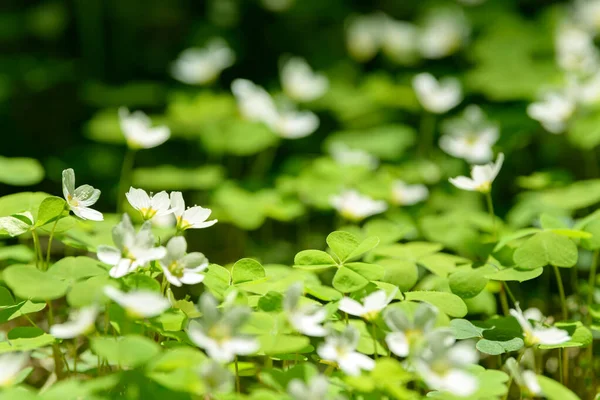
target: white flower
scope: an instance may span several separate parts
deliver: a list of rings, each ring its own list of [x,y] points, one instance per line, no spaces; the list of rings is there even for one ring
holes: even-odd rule
[[[417,362],[417,370],[427,385],[432,389],[449,392],[455,396],[466,397],[471,395],[478,389],[479,383],[476,377],[466,371],[459,369],[448,369],[442,373],[433,369],[426,364]]]
[[[420,303],[414,312],[412,319],[409,319],[403,311],[397,308],[388,308],[385,312],[383,317],[386,324],[391,330],[386,336],[385,340],[391,352],[400,357],[407,357],[412,349],[418,348],[419,345],[428,338],[429,333],[433,330],[437,317],[437,310],[426,303]],[[454,342],[454,338],[449,336],[450,345]]]
[[[397,21],[387,17],[385,21],[382,37],[382,48],[386,55],[394,61],[405,64],[412,64],[419,59],[419,33],[418,29],[415,25],[405,21]]]
[[[186,254],[187,244],[184,236],[177,236],[170,239],[166,247],[166,256],[160,261],[160,265],[167,280],[172,284],[179,287],[184,284],[189,285],[197,284],[203,281],[204,276],[200,273],[208,267],[208,261],[202,253],[195,252]]]
[[[397,292],[397,290],[395,290],[388,296],[384,290],[379,290],[370,294],[363,299],[363,304],[362,304],[355,300],[348,297],[342,297],[338,309],[351,315],[358,316],[368,320],[374,320],[379,314],[393,299]]]
[[[515,381],[522,391],[524,391],[531,396],[542,397],[543,393],[536,376],[535,372],[528,370],[523,370],[515,359],[511,357],[512,358],[507,359],[505,363],[506,368],[512,376]]]
[[[96,318],[98,314],[98,308],[95,306],[88,306],[90,307],[85,307],[75,312],[72,312],[69,316],[69,321],[62,324],[55,324],[50,327],[50,334],[56,338],[61,339],[71,339],[88,333],[93,330]]]
[[[527,370],[522,372],[523,383],[528,390],[531,395],[536,396],[542,396],[543,394],[541,387],[537,379],[537,375],[532,370]]]
[[[329,386],[328,379],[324,376],[316,373],[306,384],[301,380],[297,378],[293,379],[288,383],[287,390],[294,400],[326,400]]]
[[[530,322],[525,316],[525,315],[521,310],[518,304],[515,304],[515,309],[511,309],[510,314],[515,318],[516,318],[522,329],[525,341],[527,345],[532,346],[539,344],[548,345],[555,345],[567,342],[571,339],[567,331],[554,327],[544,327],[537,321],[535,328]]]
[[[174,78],[186,84],[199,85],[212,82],[218,77],[223,70],[233,65],[235,59],[235,55],[224,40],[220,38],[214,38],[203,48],[192,48],[184,50],[173,64],[171,71]]]
[[[26,366],[29,360],[29,356],[27,353],[15,352],[0,354],[0,388],[7,387],[11,385],[15,380],[20,371]]]
[[[419,44],[421,53],[424,58],[433,59],[439,59],[451,55],[457,51],[468,37],[470,30],[468,23],[462,11],[451,9],[438,9],[429,14],[426,18],[419,37]]]
[[[379,200],[375,200],[367,196],[361,194],[355,190],[346,190],[340,194],[331,198],[331,205],[345,218],[358,221],[373,215],[381,213],[387,210],[387,205],[385,201]]]
[[[328,148],[333,159],[340,165],[357,166],[364,166],[370,169],[376,169],[380,161],[376,157],[361,149],[353,149],[341,142],[335,142]]]
[[[491,189],[492,182],[495,180],[502,166],[504,159],[504,154],[500,153],[497,158],[496,162],[483,165],[477,165],[472,167],[471,172],[471,178],[464,176],[459,176],[455,178],[450,178],[449,181],[458,188],[470,191],[476,191],[484,193],[488,193]]]
[[[486,117],[482,110],[476,105],[470,105],[464,111],[462,117],[458,118],[454,118],[444,121],[441,128],[444,134],[440,139],[440,146],[444,152],[452,156],[464,159],[470,163],[477,164],[489,162],[493,157],[492,147],[498,139],[499,135],[499,130],[498,126],[487,121]]]
[[[210,209],[199,206],[194,206],[186,209],[184,200],[181,192],[175,191],[170,193],[171,208],[173,209],[173,213],[176,219],[176,226],[177,230],[182,231],[189,229],[200,229],[209,227],[219,222],[216,219],[208,221],[207,220],[212,211]]]
[[[417,203],[421,202],[427,199],[429,195],[429,192],[427,186],[420,184],[416,184],[412,185],[408,184],[401,180],[395,180],[392,185],[392,195],[394,203],[398,205],[413,205]]]
[[[283,304],[285,313],[289,322],[295,330],[307,336],[322,337],[327,334],[327,330],[321,325],[327,318],[327,311],[323,308],[308,306],[300,306],[298,305],[302,292],[302,283],[295,283],[289,287],[286,293]]]
[[[458,105],[462,99],[462,90],[459,81],[454,78],[444,78],[438,81],[434,76],[428,73],[420,73],[414,77],[412,83],[417,97],[423,108],[430,112],[438,114],[442,114],[448,111]]]
[[[131,114],[126,107],[120,107],[119,112],[120,125],[125,137],[129,148],[138,149],[142,148],[146,149],[156,147],[165,142],[170,136],[170,129],[166,126],[161,126],[153,127],[150,118],[144,113],[140,111],[136,111]]]
[[[372,14],[374,15],[357,16],[350,20],[348,24],[346,41],[349,52],[352,57],[358,61],[365,62],[373,58],[379,50],[381,46],[383,25],[385,21],[383,14]]]
[[[329,82],[325,75],[315,73],[304,59],[299,57],[293,57],[286,61],[281,70],[281,81],[283,89],[286,95],[292,99],[299,102],[310,102],[324,95],[328,88]]]
[[[563,23],[558,28],[555,39],[556,56],[557,64],[565,71],[577,73],[591,73],[597,69],[599,61],[599,55],[594,43],[594,39],[590,33],[574,25]]]
[[[529,117],[540,122],[545,129],[551,133],[558,134],[564,131],[569,120],[575,111],[576,104],[572,97],[566,93],[554,92],[550,92],[545,94],[541,100],[530,104],[527,108],[527,113]]]
[[[130,316],[138,318],[150,318],[158,316],[171,307],[170,302],[159,293],[147,290],[141,290],[131,291],[127,293],[121,291],[112,286],[104,286],[104,293],[105,295],[125,309]]]
[[[206,387],[206,392],[213,394],[216,392],[227,392],[233,389],[233,383],[234,377],[227,367],[213,360],[211,360],[202,364],[199,372],[203,382]]]
[[[154,247],[155,240],[151,230],[151,224],[148,220],[144,223],[137,234],[127,214],[124,214],[121,222],[114,227],[112,231],[113,241],[117,247],[101,245],[97,249],[97,256],[99,260],[114,267],[109,271],[110,276],[114,278],[120,278],[146,265],[148,262],[161,259],[166,255],[166,250],[163,246],[158,247]]]
[[[336,332],[325,338],[325,342],[319,345],[317,352],[322,359],[329,361],[336,362],[341,370],[347,374],[352,376],[356,376],[360,374],[361,370],[372,370],[375,366],[374,360],[367,356],[356,351],[359,338],[359,333],[353,326],[348,325],[342,333]]]
[[[200,303],[202,315],[202,319],[190,321],[187,328],[187,332],[191,341],[199,347],[204,349],[210,358],[223,363],[231,362],[237,355],[247,355],[255,352],[260,348],[259,343],[255,338],[237,333],[250,316],[250,310],[244,307],[239,306],[235,306],[223,312],[217,308],[217,304],[214,298],[210,294],[206,293],[202,295]]]
[[[314,113],[307,111],[298,111],[293,109],[283,110],[278,110],[271,96],[261,87],[245,79],[236,79],[232,84],[232,90],[236,98],[240,112],[243,117],[251,121],[261,122],[267,125],[274,132],[282,137],[290,139],[295,139],[307,136],[311,134],[318,128],[319,124],[318,118]]]
[[[101,193],[100,190],[96,189],[89,185],[82,185],[76,188],[75,187],[75,177],[74,170],[70,168],[62,171],[62,185],[64,197],[71,211],[77,216],[81,218],[96,221],[103,221],[103,214],[90,208],[89,207],[96,203]]]
[[[569,82],[571,86],[570,92],[574,93],[577,99],[577,102],[585,106],[596,105],[600,100],[600,70],[594,74],[583,79],[574,79]]]
[[[578,0],[574,2],[575,8],[575,15],[577,22],[581,23],[584,27],[592,31],[597,33],[600,29],[600,1],[596,0]]]
[[[172,213],[174,211],[170,207],[170,201],[169,196],[164,190],[154,195],[146,193],[143,189],[138,189],[131,187],[126,194],[126,197],[132,207],[140,212],[144,220],[149,220],[157,216],[164,216]]]

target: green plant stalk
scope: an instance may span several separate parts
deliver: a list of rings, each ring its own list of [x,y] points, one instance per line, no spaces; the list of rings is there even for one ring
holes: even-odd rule
[[[52,348],[55,367],[55,373],[57,377],[57,380],[61,380],[63,377],[63,366],[61,353],[60,348],[57,343],[53,343]],[[48,323],[49,329],[54,323],[54,318],[52,305],[52,301],[47,301],[48,307]]]
[[[45,268],[46,270],[49,268],[53,238],[54,236],[58,221],[59,221],[61,216],[59,215],[55,221],[50,232],[47,249],[46,256]],[[65,211],[66,207],[66,203],[65,202],[65,206],[61,212],[61,214]]]
[[[125,194],[127,191],[127,187],[130,183],[131,175],[135,161],[136,150],[127,147],[123,161],[119,182],[117,197],[117,214],[121,214],[123,210],[123,204],[125,200]]]
[[[589,289],[588,287],[587,305],[589,309],[592,304],[594,291],[595,287],[596,279],[597,266],[598,262],[599,250],[595,250],[593,253],[592,263],[590,269],[589,279],[588,283]],[[590,323],[592,319],[591,314],[588,310],[588,316]]]
[[[32,230],[32,236],[34,245],[34,249],[36,258],[36,266],[38,269],[42,269],[39,264],[43,263],[42,249],[41,251],[41,249],[39,237],[37,233],[34,228],[34,230]]]
[[[561,307],[563,321],[568,319],[568,314],[566,302],[566,298],[562,279],[560,272],[560,271],[557,266],[552,265],[556,276],[559,293],[560,298],[561,302]]]
[[[513,378],[512,373],[509,377],[509,380],[507,384],[507,391],[505,395],[503,396],[503,400],[507,400],[510,393],[510,389],[513,381]],[[527,350],[523,350],[519,355],[517,359],[517,365],[519,366],[522,359],[526,351]],[[519,390],[521,391],[520,387]],[[521,395],[522,397],[522,392]]]
[[[236,391],[237,393],[241,393],[241,385],[239,371],[238,361],[238,357],[236,356],[234,360],[235,366],[235,381]]]
[[[560,383],[564,385],[564,371],[565,371],[563,363],[564,358],[562,349],[558,349],[559,367]]]
[[[505,290],[513,304],[516,304],[517,302],[515,297],[509,287],[507,282],[505,281],[503,281],[503,286]]]
[[[373,342],[374,350],[374,359],[376,360],[378,359],[377,344],[376,329],[376,325],[374,321],[372,324],[372,330],[371,334]]]
[[[507,316],[511,313],[509,313],[509,308],[508,301],[505,288],[506,287],[502,286],[500,288],[500,299],[502,310],[504,315]]]
[[[497,240],[496,219],[494,210],[492,197],[491,193],[491,189],[485,193],[486,201],[489,214],[492,221],[492,228],[493,240],[495,241]]]

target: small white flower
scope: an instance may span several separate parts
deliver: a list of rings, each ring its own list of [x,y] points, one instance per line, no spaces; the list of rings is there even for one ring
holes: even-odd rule
[[[504,159],[504,154],[500,153],[495,163],[490,163],[483,165],[477,165],[472,167],[471,172],[471,178],[464,176],[459,176],[455,178],[450,178],[449,181],[458,188],[470,191],[476,191],[484,193],[488,193],[491,189],[491,185],[497,176],[502,166]]]
[[[209,227],[219,222],[216,219],[208,221],[207,220],[212,211],[210,209],[199,206],[194,206],[186,209],[184,200],[181,192],[175,191],[170,193],[171,208],[173,209],[173,213],[176,219],[176,226],[177,230],[182,231],[189,229],[200,229]]]
[[[326,338],[324,343],[320,344],[317,350],[318,355],[323,359],[329,361],[336,362],[341,370],[347,374],[353,376],[360,375],[361,370],[372,370],[375,366],[374,360],[367,356],[356,351],[356,346],[358,345],[359,333],[353,326],[348,325],[342,333],[336,332]]]
[[[150,220],[156,216],[160,217],[166,215],[170,214],[174,211],[170,207],[170,201],[169,196],[164,190],[154,195],[146,193],[143,189],[139,189],[131,187],[126,194],[126,197],[132,207],[140,212],[144,220]]]
[[[141,290],[131,291],[127,293],[121,291],[112,286],[104,286],[104,293],[105,295],[125,309],[130,316],[138,318],[150,318],[158,316],[171,307],[170,302],[159,293],[147,290]]]
[[[363,299],[363,304],[362,304],[355,300],[348,297],[342,297],[338,309],[351,315],[357,316],[369,320],[375,319],[379,314],[393,299],[396,294],[397,290],[395,290],[388,296],[384,290],[379,290],[370,294]]]
[[[562,133],[566,128],[568,121],[574,113],[576,108],[576,104],[572,97],[566,93],[554,92],[549,92],[544,95],[541,100],[530,104],[527,108],[527,113],[529,117],[540,122],[547,131],[554,134]]]
[[[324,95],[328,88],[329,82],[325,75],[315,73],[304,59],[299,57],[293,57],[286,61],[281,70],[281,81],[283,89],[286,95],[292,99],[299,102],[309,102],[315,100]]]
[[[29,360],[29,356],[27,353],[15,352],[0,354],[0,388],[7,387],[13,384],[19,373],[27,364]]]
[[[307,336],[322,337],[326,335],[328,331],[321,325],[327,319],[327,311],[323,308],[308,306],[302,307],[298,305],[302,291],[302,283],[297,283],[290,286],[286,292],[284,300],[284,310],[289,322],[295,330]]]
[[[556,345],[569,341],[571,338],[566,330],[561,329],[554,327],[545,327],[538,323],[537,322],[535,328],[529,321],[521,310],[518,304],[515,304],[515,309],[510,309],[510,314],[515,318],[516,318],[523,331],[524,338],[527,345],[532,346],[539,344],[548,345]]]
[[[361,149],[354,149],[341,142],[335,142],[330,146],[329,150],[332,157],[338,164],[352,166],[364,166],[372,170],[376,169],[379,164],[379,160],[375,156]]]
[[[597,69],[599,62],[599,58],[598,51],[595,46],[593,36],[585,30],[571,24],[563,23],[558,28],[555,39],[556,56],[557,64],[565,71],[577,73],[591,73]]]
[[[142,148],[146,149],[156,147],[165,142],[170,136],[170,129],[166,126],[161,126],[153,127],[150,118],[144,113],[140,111],[136,111],[131,114],[126,107],[121,107],[118,112],[119,116],[121,129],[125,136],[128,146],[133,149],[138,149]]]
[[[424,58],[433,59],[439,59],[451,55],[457,51],[468,37],[470,32],[470,28],[466,19],[461,10],[453,9],[438,9],[432,11],[426,18],[420,33],[419,44],[421,53]]]
[[[373,215],[387,211],[387,205],[385,201],[379,200],[375,200],[367,196],[361,194],[355,190],[345,190],[341,194],[331,197],[331,205],[344,217],[350,220],[358,221]]]
[[[394,61],[405,64],[412,64],[419,59],[419,32],[417,26],[405,21],[397,21],[387,17],[385,21],[382,37],[382,48],[386,55]]]
[[[305,384],[301,379],[292,379],[287,386],[287,392],[291,395],[294,400],[326,400],[329,387],[328,381],[326,377],[317,373]]]
[[[187,332],[191,341],[199,347],[204,349],[210,358],[223,363],[231,362],[238,355],[247,355],[256,352],[259,348],[259,342],[253,337],[237,333],[250,316],[250,310],[246,308],[238,306],[233,307],[223,313],[217,308],[217,304],[214,298],[210,294],[206,293],[202,295],[200,303],[202,315],[202,319],[190,321],[187,328]]]
[[[167,280],[172,284],[179,287],[184,284],[189,285],[197,284],[203,281],[204,277],[201,273],[208,267],[208,261],[202,253],[195,252],[186,254],[187,246],[186,239],[182,236],[177,236],[170,239],[166,247],[166,256],[160,261],[160,265]]]
[[[537,375],[532,370],[527,370],[522,372],[523,381],[525,386],[528,390],[531,395],[536,396],[542,396],[543,394],[541,387],[538,382]]]
[[[214,81],[221,73],[225,69],[233,65],[235,59],[235,55],[224,40],[220,38],[214,38],[203,48],[192,48],[184,50],[173,64],[171,71],[174,78],[184,83],[194,85],[200,85]]]
[[[391,330],[386,336],[385,340],[391,352],[400,357],[407,357],[412,349],[418,348],[423,341],[427,340],[428,336],[433,329],[437,318],[437,310],[426,303],[420,303],[414,312],[411,320],[403,311],[397,308],[388,308],[385,312],[383,317],[386,324]],[[454,342],[454,337],[449,337],[450,344]]]
[[[413,78],[413,88],[420,103],[427,111],[438,114],[443,114],[456,106],[462,101],[462,91],[461,86],[458,80],[454,78],[444,78],[438,81],[434,76],[428,73],[420,73]]]
[[[350,55],[359,62],[365,62],[373,58],[377,53],[381,47],[382,35],[382,31],[384,26],[385,18],[382,14],[372,14],[374,15],[357,16],[350,20],[348,24],[346,42]]]
[[[576,20],[580,23],[586,28],[596,33],[600,30],[600,1],[596,0],[578,0],[574,2],[575,8],[575,14]]]
[[[62,185],[64,197],[71,211],[79,218],[96,221],[103,221],[103,215],[98,211],[89,208],[98,201],[101,191],[89,185],[82,185],[76,188],[75,187],[75,177],[74,170],[70,168],[62,171]]]
[[[505,361],[505,367],[512,376],[517,385],[525,392],[531,396],[542,397],[543,393],[538,381],[535,372],[529,370],[525,370],[521,368],[521,367],[515,359],[511,357]]]
[[[110,276],[114,278],[120,278],[144,266],[151,261],[158,260],[166,256],[166,249],[163,247],[154,247],[155,240],[151,230],[151,224],[148,220],[143,224],[137,234],[127,214],[124,214],[121,222],[112,229],[113,241],[117,247],[102,245],[98,246],[97,251],[97,256],[99,260],[114,267],[109,271]]]
[[[417,362],[417,370],[427,385],[432,389],[449,392],[455,396],[466,397],[471,395],[478,389],[479,383],[476,377],[464,370],[451,368],[442,373],[431,368],[427,364],[423,363]]]
[[[274,132],[283,138],[294,139],[301,138],[311,134],[319,127],[319,119],[315,114],[309,111],[299,111],[292,109],[282,110],[278,110],[271,96],[261,87],[245,79],[236,79],[232,84],[232,90],[236,98],[240,112],[243,117],[251,121],[261,122],[265,124]]]
[[[464,159],[468,162],[473,164],[477,164],[489,162],[493,157],[492,147],[499,138],[499,130],[498,126],[487,121],[486,117],[482,110],[476,105],[470,105],[464,110],[463,115],[459,118],[454,118],[444,121],[441,128],[444,134],[440,139],[440,146],[444,152],[452,156]]]
[[[408,184],[401,180],[395,180],[392,185],[392,195],[394,203],[398,205],[404,206],[408,206],[413,205],[426,200],[429,195],[429,191],[426,185],[420,184],[416,184],[412,185]]]
[[[199,372],[203,382],[207,388],[206,392],[213,394],[216,392],[227,392],[233,389],[233,385],[234,377],[227,367],[213,360],[211,360],[202,364]]]
[[[75,312],[72,312],[69,317],[69,321],[62,324],[55,324],[50,327],[50,334],[56,338],[61,339],[71,339],[81,335],[84,335],[92,331],[93,331],[96,318],[98,314],[98,308],[95,306],[88,306],[90,307],[85,307]]]

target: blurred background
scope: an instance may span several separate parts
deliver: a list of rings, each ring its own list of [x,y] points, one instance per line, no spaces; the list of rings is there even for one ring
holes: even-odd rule
[[[74,167],[78,184],[89,183],[103,191],[97,208],[104,213],[115,213],[119,179],[126,146],[116,110],[122,106],[148,113],[155,125],[167,125],[172,137],[159,147],[137,151],[131,184],[155,192],[181,189],[188,203],[209,207],[221,222],[210,229],[189,231],[190,248],[204,252],[212,262],[229,263],[243,256],[257,256],[264,262],[291,263],[297,250],[323,246],[327,233],[348,223],[333,210],[330,197],[349,187],[392,204],[382,218],[400,237],[435,241],[460,254],[475,256],[483,252],[470,243],[492,229],[480,195],[456,190],[447,183],[447,177],[468,173],[468,162],[446,155],[436,147],[423,153],[418,148],[426,119],[410,83],[417,72],[428,71],[437,77],[452,76],[460,79],[465,99],[445,116],[435,116],[433,133],[437,139],[443,119],[459,116],[468,104],[478,104],[502,132],[494,148],[505,152],[508,160],[494,188],[495,211],[514,228],[529,226],[542,210],[554,210],[570,216],[580,205],[566,207],[561,200],[540,201],[543,191],[565,186],[576,179],[593,177],[596,172],[595,150],[600,134],[589,134],[590,126],[599,131],[600,114],[593,111],[565,135],[549,135],[525,110],[543,89],[566,79],[554,53],[557,28],[576,3],[539,0],[438,1],[260,0],[165,1],[153,0],[90,0],[46,1],[3,0],[0,5],[0,123],[1,129],[0,196],[26,190],[61,194],[61,170]],[[299,56],[328,79],[328,90],[319,98],[293,106],[319,116],[316,132],[296,140],[283,137],[271,128],[241,116],[230,83],[242,77],[264,87],[284,108],[290,106],[282,91],[281,67],[291,56]],[[187,48],[206,48],[216,38],[234,53],[234,61],[206,82],[185,83],[173,76],[174,62]],[[390,200],[389,183],[395,179],[428,185],[431,195],[426,202],[405,207]],[[331,147],[338,142],[372,156],[379,167],[332,161]]]

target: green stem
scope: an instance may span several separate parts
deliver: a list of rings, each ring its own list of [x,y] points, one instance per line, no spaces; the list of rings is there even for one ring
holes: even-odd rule
[[[507,384],[507,391],[505,395],[503,396],[503,400],[507,400],[510,393],[510,389],[513,381],[513,378],[512,373],[509,378],[509,380]],[[520,363],[526,351],[527,350],[523,350],[519,355],[517,359],[517,365],[520,369]]]
[[[117,197],[117,213],[121,214],[123,210],[123,204],[125,200],[125,193],[127,192],[127,188],[130,184],[131,175],[135,161],[135,157],[136,151],[128,147],[125,154],[122,166],[119,183]]]
[[[567,320],[568,318],[568,313],[567,309],[565,293],[561,275],[559,270],[558,267],[553,265],[554,271],[556,276],[559,293],[561,301],[561,305],[562,315],[563,320]]]
[[[241,385],[239,372],[238,361],[238,357],[236,356],[234,361],[235,365],[235,381],[236,391],[237,393],[241,393]]]
[[[492,199],[491,190],[490,190],[486,192],[486,201],[489,214],[492,221],[492,227],[493,239],[495,242],[497,238],[496,223],[496,219],[494,211],[493,203]]]
[[[433,145],[434,140],[435,128],[435,115],[424,110],[421,118],[419,130],[420,134],[419,149],[421,154],[425,156],[429,153]]]
[[[374,357],[377,361],[378,358],[377,347],[376,327],[376,325],[373,321],[372,326],[372,337],[374,349]]]
[[[53,356],[55,367],[55,371],[57,378],[57,380],[61,380],[63,376],[63,368],[62,357],[60,349],[57,342],[52,345]],[[52,301],[47,301],[48,307],[48,323],[49,329],[54,323],[54,318],[52,305]]]
[[[560,383],[564,385],[564,373],[563,358],[563,354],[562,349],[558,349],[559,367]]]
[[[595,286],[596,286],[596,276],[597,266],[598,262],[599,250],[595,250],[593,253],[592,263],[590,269],[589,279],[588,284],[588,290],[587,303],[588,309],[591,308]],[[588,317],[591,323],[591,314],[588,310]]]
[[[46,265],[45,269],[47,270],[49,268],[51,253],[52,244],[55,231],[57,224],[60,219],[60,215],[55,221],[50,232],[47,248],[45,265]],[[63,212],[64,210],[66,208],[63,208]]]
[[[36,267],[42,270],[41,266],[43,263],[43,259],[41,247],[39,237],[35,229],[32,232],[32,236],[34,244],[34,249],[36,257]]]
[[[513,304],[516,304],[517,302],[515,297],[509,287],[507,282],[505,281],[503,281],[503,287],[505,288],[506,292],[508,295]]]
[[[500,288],[500,299],[502,310],[504,315],[507,316],[511,313],[509,313],[509,308],[508,301],[505,288],[506,287],[502,286]]]

